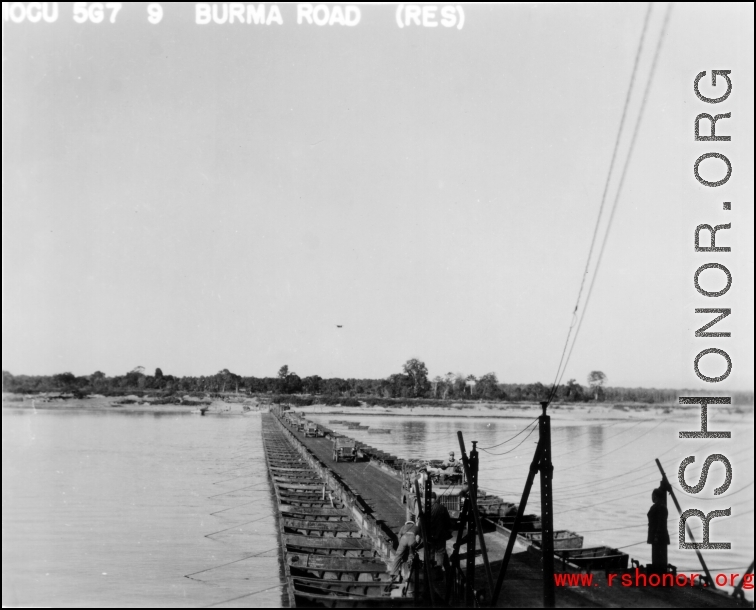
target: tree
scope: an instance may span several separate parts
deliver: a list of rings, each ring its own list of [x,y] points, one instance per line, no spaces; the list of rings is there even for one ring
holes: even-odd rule
[[[102,391],[107,388],[107,380],[106,376],[103,372],[98,370],[89,376],[89,381],[94,391]]]
[[[470,374],[465,379],[465,390],[472,396],[475,389],[477,383],[477,379],[474,375]]]
[[[284,389],[285,393],[289,394],[300,393],[303,386],[302,381],[299,376],[294,373],[292,373],[286,376],[284,385]]]
[[[583,394],[583,387],[577,383],[575,379],[570,379],[564,387],[564,398],[573,402],[581,401],[584,399]]]
[[[289,369],[288,365],[284,365],[279,369],[278,374],[278,378],[284,381],[289,374]]]
[[[428,379],[428,371],[426,365],[421,361],[413,357],[403,365],[403,372],[409,377],[412,388],[412,393],[414,397],[421,397],[426,394],[430,386]]]
[[[73,374],[69,372],[53,375],[53,381],[55,385],[58,389],[62,391],[71,390],[75,382],[76,378]]]
[[[454,393],[454,386],[456,377],[454,373],[448,372],[444,377],[443,396],[441,396],[445,399],[449,397],[449,395]]]
[[[162,371],[159,367],[155,369],[155,371],[154,375],[155,379],[160,379],[164,376]]]
[[[306,393],[312,394],[316,394],[320,393],[322,380],[320,376],[316,375],[305,377],[302,381],[303,388]]]
[[[235,386],[236,393],[238,393],[239,382],[241,381],[241,377],[231,372],[227,369],[223,369],[216,374],[216,377],[220,386],[220,392],[224,392],[227,385],[231,386]]]
[[[594,391],[594,397],[596,401],[598,401],[600,392],[606,381],[607,377],[602,371],[591,371],[588,376],[587,379],[589,385]]]
[[[498,380],[495,373],[491,372],[484,375],[478,380],[475,389],[477,395],[486,399],[493,399],[497,398],[499,393]]]
[[[440,386],[442,387],[444,383],[443,379],[439,376],[435,376],[431,383],[434,398],[438,398],[438,392]]]
[[[414,384],[412,378],[408,375],[400,373],[397,373],[392,375],[388,378],[386,388],[384,393],[393,398],[405,398],[412,397],[414,390]]]
[[[140,366],[137,366],[128,373],[126,374],[124,383],[126,387],[143,387],[144,383],[144,367]]]

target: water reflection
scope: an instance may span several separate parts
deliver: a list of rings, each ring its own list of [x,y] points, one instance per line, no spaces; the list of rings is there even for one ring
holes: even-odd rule
[[[659,473],[653,459],[658,456],[666,466],[668,474],[675,472],[680,460],[693,451],[677,439],[681,423],[659,419],[597,421],[583,422],[552,419],[552,439],[554,474],[555,528],[576,530],[584,535],[586,547],[605,544],[617,547],[627,546],[627,552],[644,563],[650,560],[650,546],[645,544],[647,511],[651,490],[659,485]],[[474,439],[480,446],[480,483],[482,488],[512,502],[519,502],[538,438],[537,426],[527,428],[534,420],[525,418],[501,419],[403,416],[361,417],[361,423],[393,430],[389,435],[371,435],[368,430],[350,431],[343,427],[330,425],[343,433],[404,458],[445,458],[449,450],[459,451],[456,432],[462,430],[468,452]],[[737,541],[725,560],[726,565],[748,567],[753,550],[753,443],[749,440],[738,445],[740,453],[735,468],[739,474],[728,494],[742,490],[732,501],[734,518],[721,520],[716,536]],[[696,555],[670,547],[670,562],[680,567],[696,569]],[[529,511],[540,512],[540,491],[536,483],[530,493]],[[753,422],[749,416],[736,426],[747,440],[752,438]],[[692,508],[696,501],[692,498],[682,498],[683,508]],[[315,419],[327,425],[328,416],[314,415]],[[673,514],[669,532],[674,533],[676,518]],[[702,462],[706,456],[705,451],[697,461]],[[527,432],[511,438],[525,428]]]
[[[605,428],[602,426],[598,426],[594,425],[589,427],[588,434],[588,445],[593,454],[598,455],[602,454],[604,451],[604,444]]]
[[[280,607],[282,593],[272,497],[262,454],[260,416],[210,417],[147,413],[36,410],[3,413],[3,605],[8,606],[138,606],[235,605]]]

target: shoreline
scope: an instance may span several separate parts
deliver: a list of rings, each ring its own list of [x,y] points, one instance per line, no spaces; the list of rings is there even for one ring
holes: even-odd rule
[[[401,407],[349,407],[318,405],[292,408],[304,414],[313,416],[384,417],[459,418],[470,419],[533,419],[540,415],[542,410],[540,405],[500,405],[487,403],[479,405],[439,407],[431,406]],[[609,403],[589,404],[577,403],[573,405],[555,404],[550,406],[548,413],[554,421],[565,422],[586,423],[611,420],[622,421],[666,419],[670,421],[691,421],[691,417],[695,419],[700,409],[698,405],[674,407],[653,405],[619,406]],[[745,420],[753,421],[753,405],[746,407],[734,407],[717,411],[717,417],[720,421]]]
[[[154,404],[149,401],[133,396],[125,396],[113,397],[97,396],[81,399],[57,399],[46,401],[36,399],[8,400],[3,396],[2,406],[4,410],[35,411],[91,412],[136,413],[202,415],[220,415],[224,414],[235,415],[241,415],[260,411],[262,406],[257,400],[246,400],[242,402],[227,402],[218,400],[195,402],[188,404]],[[119,401],[128,401],[121,405]]]
[[[179,414],[240,415],[267,411],[271,404],[268,400],[255,397],[239,397],[230,402],[219,400],[196,402],[189,404],[151,404],[149,400],[141,399],[135,396],[117,397],[95,396],[83,399],[57,399],[50,401],[28,398],[8,400],[8,396],[3,396],[2,409],[25,411],[39,410],[50,411],[86,411],[132,413]],[[480,419],[531,419],[541,414],[541,405],[533,403],[475,403],[469,404],[452,403],[442,406],[435,405],[371,406],[347,407],[339,405],[317,404],[291,408],[301,413],[314,416],[375,417],[467,418]],[[556,421],[572,421],[576,423],[613,420],[667,419],[671,421],[688,421],[701,409],[697,405],[687,406],[661,404],[555,403],[550,406],[549,415]],[[753,420],[754,409],[752,405],[718,408],[716,417],[720,420]]]

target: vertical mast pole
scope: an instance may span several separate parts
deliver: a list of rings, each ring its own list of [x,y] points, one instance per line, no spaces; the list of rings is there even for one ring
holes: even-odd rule
[[[552,492],[553,467],[551,459],[550,418],[546,413],[548,401],[541,402],[543,412],[539,419],[539,430],[541,453],[541,458],[539,466],[540,475],[542,535],[544,607],[555,608],[554,559],[553,499]]]

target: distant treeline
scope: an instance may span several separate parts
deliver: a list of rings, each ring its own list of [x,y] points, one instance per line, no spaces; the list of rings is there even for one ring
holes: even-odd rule
[[[283,365],[277,377],[243,377],[225,369],[213,375],[196,377],[179,377],[163,373],[159,367],[151,376],[140,366],[125,374],[110,377],[99,371],[87,376],[76,376],[69,372],[46,376],[15,375],[3,370],[3,391],[21,394],[58,392],[80,396],[95,394],[122,396],[132,394],[165,397],[176,395],[248,394],[299,395],[320,396],[318,403],[349,405],[344,403],[394,404],[397,399],[425,399],[435,403],[452,400],[480,400],[522,402],[537,402],[548,398],[551,387],[538,382],[527,384],[500,383],[494,373],[488,373],[479,377],[448,373],[443,377],[427,378],[427,370],[422,362],[412,359],[405,364],[402,372],[384,379],[322,378],[316,375],[301,378]],[[604,374],[597,381],[593,371],[590,385],[583,386],[572,379],[556,388],[553,400],[559,402],[635,402],[652,404],[675,403],[680,395],[702,395],[700,390],[604,387]],[[728,392],[735,404],[754,404],[752,392]],[[315,401],[315,398],[299,397],[300,401]]]

